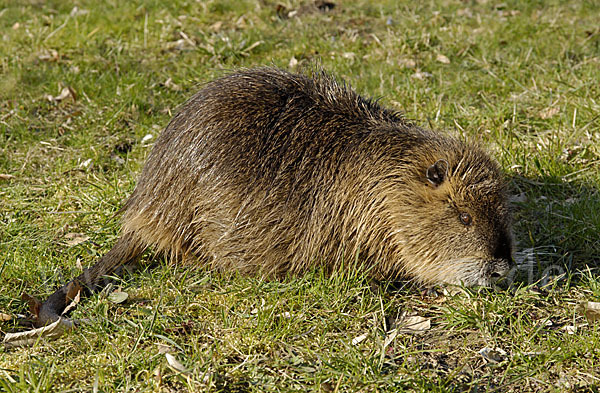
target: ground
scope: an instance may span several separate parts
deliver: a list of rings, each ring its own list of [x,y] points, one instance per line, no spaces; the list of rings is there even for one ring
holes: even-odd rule
[[[511,288],[498,290],[451,288],[426,291],[414,285],[375,285],[359,273],[326,275],[317,270],[305,276],[273,281],[171,265],[150,253],[144,259],[157,265],[117,281],[114,288],[129,295],[122,304],[104,293],[82,301],[71,317],[90,321],[56,341],[41,340],[29,348],[0,348],[0,391],[52,391],[397,392],[497,391],[502,392],[600,391],[600,328],[593,315],[585,316],[581,304],[600,301],[600,194],[600,38],[598,2],[520,1],[287,1],[254,0],[196,1],[3,1],[0,8],[0,333],[23,330],[18,316],[29,312],[21,293],[44,297],[110,248],[119,233],[118,208],[131,190],[154,140],[177,109],[202,83],[235,68],[271,64],[292,70],[318,63],[359,90],[422,125],[481,143],[498,159],[509,181],[515,215],[518,272],[510,277]],[[408,329],[407,322],[419,320],[418,329]]]

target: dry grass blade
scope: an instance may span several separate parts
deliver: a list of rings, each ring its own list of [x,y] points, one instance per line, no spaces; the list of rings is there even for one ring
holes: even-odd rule
[[[66,332],[72,329],[74,326],[73,322],[68,319],[62,317],[51,324],[40,328],[33,329],[28,331],[16,333],[8,333],[4,338],[3,342],[5,346],[10,348],[15,347],[22,347],[35,345],[40,339],[55,339],[61,336]]]

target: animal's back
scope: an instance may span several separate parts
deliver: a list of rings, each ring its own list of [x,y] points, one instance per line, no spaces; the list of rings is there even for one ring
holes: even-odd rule
[[[365,157],[361,150],[369,143],[385,143],[386,138],[372,136],[377,133],[406,133],[405,144],[420,138],[417,129],[407,126],[401,117],[358,95],[325,74],[311,78],[274,69],[259,69],[233,74],[209,83],[185,104],[156,142],[134,192],[124,207],[124,231],[137,233],[142,240],[172,254],[206,256],[213,267],[224,269],[233,268],[247,272],[278,273],[303,270],[321,258],[341,260],[345,251],[349,254],[359,249],[349,237],[360,235],[360,227],[344,235],[345,226],[357,225],[346,217],[349,210],[358,209],[355,187],[360,183],[358,167],[375,157]]]

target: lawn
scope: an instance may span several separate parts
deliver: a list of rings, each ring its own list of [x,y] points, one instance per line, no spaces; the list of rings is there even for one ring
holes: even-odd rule
[[[362,92],[423,126],[479,142],[499,161],[509,182],[514,211],[518,269],[510,278],[511,288],[498,290],[454,288],[426,291],[414,285],[375,285],[355,270],[329,276],[320,271],[281,280],[268,280],[169,264],[163,257],[147,253],[145,269],[117,280],[113,289],[129,294],[121,304],[105,291],[82,301],[70,316],[89,321],[61,338],[22,348],[0,347],[0,392],[118,391],[329,392],[564,392],[600,391],[600,323],[582,311],[581,303],[600,302],[600,37],[598,1],[368,1],[227,0],[223,1],[0,1],[0,336],[27,328],[19,325],[29,308],[21,298],[23,292],[44,298],[107,251],[118,237],[119,221],[115,214],[130,192],[153,142],[180,105],[204,83],[237,68],[271,64],[294,71],[317,63]],[[407,322],[419,319],[419,329],[408,329]]]

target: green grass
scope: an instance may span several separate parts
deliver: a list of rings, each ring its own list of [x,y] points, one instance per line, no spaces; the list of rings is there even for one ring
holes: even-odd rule
[[[600,326],[587,320],[575,307],[582,301],[600,301],[600,168],[600,4],[596,1],[506,1],[501,4],[489,1],[336,1],[333,10],[319,10],[312,2],[251,0],[203,1],[8,1],[0,2],[0,174],[13,176],[0,179],[0,313],[15,315],[28,311],[20,296],[24,292],[44,297],[110,248],[118,233],[118,221],[112,217],[131,190],[153,140],[179,106],[203,83],[234,68],[274,64],[288,69],[295,59],[300,67],[317,61],[367,95],[374,96],[423,125],[479,141],[495,154],[511,181],[511,193],[522,196],[515,206],[515,229],[522,267],[510,291],[462,290],[449,296],[422,296],[418,288],[373,289],[363,277],[351,273],[329,277],[318,272],[277,282],[163,264],[125,278],[119,283],[131,298],[118,306],[99,294],[83,302],[72,315],[92,321],[58,340],[20,349],[0,348],[0,391],[184,391],[445,392],[449,391],[548,392],[600,390]],[[404,312],[430,318],[432,328],[419,335],[400,333],[388,343],[389,333]],[[489,363],[478,352],[486,346],[506,351],[499,363]],[[87,242],[69,247],[64,236],[73,232],[91,237]],[[184,374],[170,367],[164,353],[165,348],[185,366]],[[14,319],[0,323],[2,333],[21,329]],[[76,97],[51,102],[67,86]],[[365,333],[367,338],[355,346],[351,340]]]

